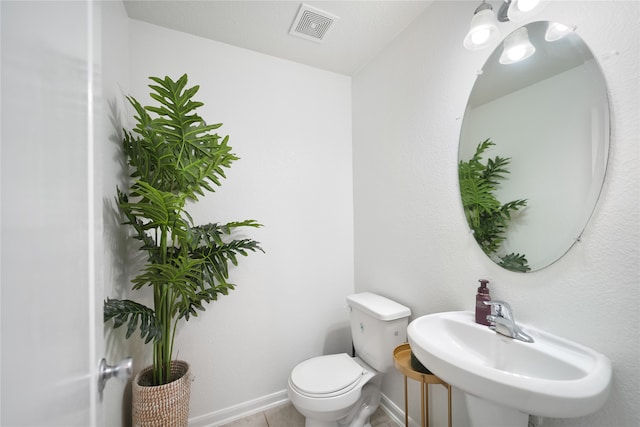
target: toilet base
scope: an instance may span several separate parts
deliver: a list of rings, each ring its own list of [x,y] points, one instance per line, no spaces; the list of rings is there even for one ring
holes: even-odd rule
[[[362,389],[361,396],[353,407],[345,417],[334,421],[324,421],[311,418],[305,418],[305,427],[371,427],[370,418],[377,409],[380,403],[381,395],[379,385],[373,382],[364,385]]]
[[[305,421],[305,427],[342,427],[337,421],[329,422],[324,422],[315,420],[307,419]],[[363,427],[372,427],[368,419],[366,423]]]
[[[305,427],[339,427],[337,421],[327,422],[320,421],[307,418],[305,420]]]

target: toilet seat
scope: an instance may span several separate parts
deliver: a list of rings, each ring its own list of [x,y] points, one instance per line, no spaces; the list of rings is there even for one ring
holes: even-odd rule
[[[364,368],[346,353],[315,357],[304,361],[299,364],[292,370],[290,378],[290,384],[295,388],[298,393],[310,397],[324,398],[337,396],[348,392],[357,386],[360,380],[367,372]]]

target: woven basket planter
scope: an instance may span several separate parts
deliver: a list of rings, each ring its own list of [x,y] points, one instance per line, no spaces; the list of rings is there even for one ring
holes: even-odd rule
[[[152,366],[143,369],[135,378],[133,384],[133,400],[132,415],[134,427],[186,427],[188,423],[190,391],[192,378],[189,363],[173,360],[171,366],[171,374],[172,382],[158,386],[152,386]]]

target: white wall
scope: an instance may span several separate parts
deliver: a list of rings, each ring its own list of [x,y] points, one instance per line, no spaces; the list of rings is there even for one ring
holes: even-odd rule
[[[510,301],[519,319],[594,348],[610,357],[614,368],[612,393],[604,408],[591,416],[569,420],[550,420],[544,425],[633,427],[640,421],[637,397],[640,393],[639,344],[640,320],[639,257],[639,172],[638,80],[640,3],[632,2],[551,2],[536,18],[578,24],[578,32],[600,59],[610,92],[612,116],[612,138],[609,165],[602,196],[581,243],[558,262],[544,270],[529,274],[508,273],[490,262],[478,248],[467,228],[459,199],[457,176],[457,148],[462,116],[476,74],[493,49],[475,52],[465,51],[461,42],[477,3],[473,2],[436,2],[353,80],[355,272],[355,291],[373,290],[412,307],[414,317],[434,312],[473,309],[478,278],[490,278],[493,297]],[[397,405],[402,406],[401,376],[388,375],[383,390]],[[468,422],[460,392],[454,393],[454,426],[464,426]],[[440,408],[436,417],[443,424],[446,416]],[[413,404],[412,417],[418,419],[417,407]],[[441,393],[436,392],[436,401],[444,403]],[[516,27],[504,24],[505,34]],[[619,55],[608,56],[614,49]]]
[[[345,297],[353,291],[353,234],[351,128],[351,78],[132,20],[129,28],[130,74],[130,93],[144,103],[148,103],[148,76],[179,76],[187,72],[191,85],[201,85],[197,98],[205,103],[200,113],[209,123],[224,123],[218,133],[230,135],[230,144],[241,159],[232,165],[221,188],[202,199],[191,211],[196,223],[223,222],[252,218],[264,223],[264,229],[247,229],[246,234],[261,242],[266,254],[249,254],[230,275],[237,289],[209,306],[208,310],[179,329],[176,347],[177,356],[191,363],[196,378],[192,390],[190,419],[199,426],[236,414],[232,407],[256,399],[263,403],[285,398],[284,389],[291,368],[305,358],[324,353],[350,350]]]

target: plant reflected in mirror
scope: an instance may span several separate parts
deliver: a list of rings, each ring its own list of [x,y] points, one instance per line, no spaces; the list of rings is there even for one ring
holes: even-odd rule
[[[512,213],[516,212],[527,205],[527,199],[518,199],[503,203],[499,201],[495,194],[496,190],[509,172],[507,168],[511,159],[498,156],[488,159],[483,164],[483,156],[486,150],[496,145],[489,138],[477,145],[475,153],[469,161],[459,161],[458,171],[463,208],[469,225],[473,232],[475,239],[481,248],[494,262],[511,271],[525,272],[530,270],[525,255],[517,253],[501,254],[501,250],[510,224],[513,220]]]

